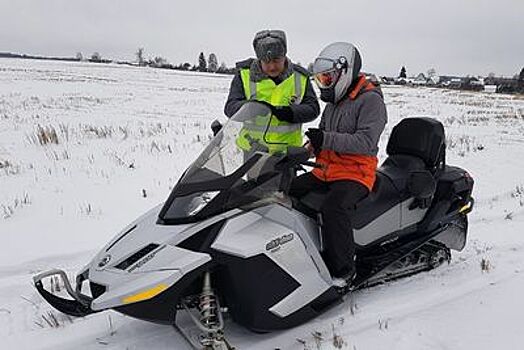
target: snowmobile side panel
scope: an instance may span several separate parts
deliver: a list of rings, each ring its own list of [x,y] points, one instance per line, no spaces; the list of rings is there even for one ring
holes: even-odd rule
[[[306,215],[291,208],[280,205],[268,205],[268,206],[257,208],[256,212],[271,220],[275,221],[295,232],[300,236],[307,252],[309,254],[322,278],[329,284],[331,284],[332,279],[324,261],[320,254],[321,248],[321,231],[316,221]]]
[[[402,204],[399,204],[394,206],[377,218],[365,226],[359,229],[354,229],[354,237],[355,243],[361,246],[366,246],[400,229],[401,211]]]
[[[210,261],[211,257],[207,254],[192,252],[181,248],[169,246],[164,246],[164,249],[159,249],[146,256],[135,264],[130,266],[126,271],[117,272],[115,268],[108,269],[104,271],[90,271],[90,281],[107,287],[106,291],[92,302],[91,307],[95,310],[99,310],[119,306],[125,303],[132,296],[162,287],[163,285],[166,289],[176,283],[186,274]],[[114,283],[116,278],[119,283]]]
[[[115,307],[113,309],[126,315],[147,321],[163,324],[171,325],[175,323],[178,302],[185,294],[190,286],[196,281],[203,276],[204,272],[211,266],[207,263],[185,275],[173,285],[153,298],[139,302]]]
[[[419,222],[423,219],[427,212],[429,208],[421,208],[417,207],[410,209],[411,204],[417,199],[411,198],[410,199],[402,202],[401,205],[401,215],[400,230],[413,225]]]
[[[271,311],[280,317],[285,317],[291,314],[321,295],[331,287],[321,276],[314,261],[308,252],[304,241],[299,233],[255,212],[251,212],[234,218],[227,222],[211,248],[226,254],[231,254],[244,259],[258,255],[265,255],[297,282],[298,286],[288,295],[271,306]],[[288,221],[293,222],[293,216],[288,216]],[[273,207],[283,210],[279,205]],[[254,269],[253,273],[260,273]]]
[[[226,254],[220,254],[215,258],[223,268],[217,279],[221,281],[220,284],[228,288],[220,288],[233,320],[255,332],[265,332],[294,327],[318,315],[327,307],[339,301],[341,297],[333,288],[329,288],[317,297],[308,301],[294,312],[282,318],[269,309],[278,303],[300,287],[299,283],[287,272],[265,254],[261,254],[247,258],[243,258]]]

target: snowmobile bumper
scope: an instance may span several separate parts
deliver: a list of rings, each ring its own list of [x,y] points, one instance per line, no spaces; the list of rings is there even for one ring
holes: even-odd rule
[[[59,311],[66,314],[77,317],[83,317],[98,312],[91,309],[90,305],[93,299],[90,297],[80,293],[80,287],[85,278],[82,274],[77,277],[77,286],[76,290],[73,289],[69,280],[64,270],[54,269],[49,271],[41,273],[33,277],[33,281],[36,288],[40,295],[52,306]],[[67,293],[73,300],[60,297],[50,292],[45,289],[42,280],[47,277],[52,277],[55,276],[62,280],[64,286]]]

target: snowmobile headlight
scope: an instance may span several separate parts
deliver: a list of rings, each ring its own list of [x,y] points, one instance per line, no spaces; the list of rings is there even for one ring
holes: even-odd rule
[[[143,291],[123,298],[122,301],[124,304],[128,304],[142,301],[150,299],[156,296],[166,290],[169,287],[165,284],[161,283],[152,288]]]

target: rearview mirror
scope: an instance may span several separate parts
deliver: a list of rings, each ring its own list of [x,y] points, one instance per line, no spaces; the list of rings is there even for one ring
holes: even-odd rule
[[[216,136],[218,132],[222,129],[223,125],[216,119],[212,122],[211,127],[211,129],[213,133],[213,136]]]

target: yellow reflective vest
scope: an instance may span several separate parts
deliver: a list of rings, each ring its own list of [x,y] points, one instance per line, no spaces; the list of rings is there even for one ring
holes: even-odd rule
[[[278,153],[287,151],[287,146],[302,146],[302,123],[290,123],[278,120],[275,116],[272,116],[269,127],[267,129],[267,116],[261,116],[249,122],[245,122],[237,140],[237,145],[243,150],[248,152],[251,148],[251,144],[252,140],[257,140],[268,147],[270,153]],[[246,99],[264,101],[274,106],[288,106],[292,104],[299,104],[304,97],[307,80],[306,76],[296,71],[278,85],[271,79],[264,79],[258,82],[251,81],[250,68],[243,68],[240,72]]]

